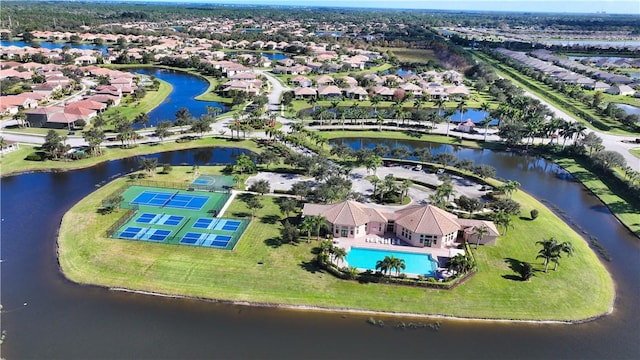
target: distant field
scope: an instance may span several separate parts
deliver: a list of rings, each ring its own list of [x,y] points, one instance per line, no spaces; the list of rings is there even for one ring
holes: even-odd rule
[[[396,48],[384,48],[381,50],[385,51],[390,50],[401,62],[420,63],[425,63],[430,60],[437,61],[439,60],[435,56],[433,50],[427,49]]]

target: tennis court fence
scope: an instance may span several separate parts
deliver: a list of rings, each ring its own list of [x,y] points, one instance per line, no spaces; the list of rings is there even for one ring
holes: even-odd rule
[[[132,218],[134,217],[137,212],[139,208],[137,205],[133,205],[127,204],[127,207],[123,206],[126,210],[124,214],[113,223],[106,231],[106,237],[112,237],[118,229]]]
[[[178,182],[162,181],[143,179],[136,179],[133,184],[135,185],[152,187],[183,190],[200,191],[210,192],[231,193],[231,187],[222,187],[214,185],[210,185],[188,184]]]
[[[225,217],[225,219],[229,219],[236,220],[240,221],[240,225],[236,231],[234,233],[230,242],[232,245],[230,249],[228,250],[233,250],[239,241],[240,238],[244,233],[250,222],[250,218],[229,218]]]
[[[130,184],[126,184],[121,186],[115,190],[109,195],[102,200],[102,206],[105,207],[110,206],[117,207],[122,201],[123,200],[122,195],[130,186]]]

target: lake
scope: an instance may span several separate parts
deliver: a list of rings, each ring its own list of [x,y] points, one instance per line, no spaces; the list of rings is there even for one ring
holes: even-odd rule
[[[617,222],[602,203],[579,184],[557,175],[560,170],[553,164],[535,157],[433,144],[426,144],[435,151],[450,151],[461,157],[496,166],[499,176],[520,181],[522,189],[557,206],[588,233],[597,237],[614,259],[607,266],[615,280],[618,294],[613,314],[595,321],[577,325],[507,323],[442,320],[440,331],[426,329],[400,330],[391,326],[397,319],[382,317],[387,325],[381,329],[367,324],[365,315],[322,313],[230,305],[202,301],[168,298],[112,291],[95,287],[72,284],[59,273],[56,257],[56,233],[63,214],[78,201],[109,180],[138,168],[136,158],[110,161],[88,169],[56,173],[31,173],[0,179],[2,224],[0,229],[2,262],[2,329],[6,331],[6,338],[2,347],[3,357],[9,359],[40,358],[82,359],[95,358],[137,359],[141,358],[292,359],[308,358],[329,359],[379,358],[412,359],[425,357],[529,359],[637,359],[640,328],[640,303],[636,300],[640,290],[640,242]],[[223,150],[186,150],[156,155],[160,161],[177,165],[194,161],[220,162],[231,161],[243,151],[231,148]],[[371,146],[373,139],[345,139],[345,143]],[[437,320],[402,319],[407,322],[415,321],[432,323]],[[397,142],[402,145],[425,146],[414,142]],[[398,301],[390,290],[389,301]],[[394,145],[396,141],[379,141]]]
[[[634,114],[639,115],[640,115],[640,107],[638,107],[631,105],[625,104],[621,104],[617,103],[616,106],[617,107],[624,110],[628,115]]]
[[[150,121],[149,126],[154,126],[160,121],[166,120],[175,121],[175,115],[178,110],[183,107],[187,108],[193,117],[198,118],[207,112],[207,106],[211,106],[220,109],[219,115],[230,110],[225,105],[217,102],[196,101],[195,97],[202,94],[208,89],[209,85],[207,81],[200,77],[183,72],[171,70],[154,68],[142,68],[133,70],[134,73],[154,76],[169,83],[173,86],[172,92],[168,96],[161,104],[152,110],[149,114]]]
[[[57,49],[61,49],[65,46],[75,49],[88,50],[98,50],[105,54],[107,53],[108,47],[104,45],[102,46],[97,46],[93,44],[81,44],[63,43],[43,42],[39,42],[40,47],[45,48],[50,50]],[[6,41],[2,40],[4,41],[0,41],[0,46],[33,47],[30,43],[23,41]]]

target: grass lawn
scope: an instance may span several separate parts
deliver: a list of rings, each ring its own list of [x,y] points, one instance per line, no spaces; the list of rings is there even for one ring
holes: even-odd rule
[[[541,212],[535,221],[514,219],[514,227],[493,246],[482,247],[475,253],[480,271],[467,282],[450,291],[428,289],[340,280],[316,268],[311,251],[318,242],[278,245],[281,216],[274,198],[265,196],[264,204],[233,251],[110,239],[104,237],[104,230],[118,218],[120,214],[98,215],[96,209],[101,200],[124,183],[127,179],[118,179],[88,196],[77,204],[64,216],[59,235],[59,259],[63,273],[74,282],[163,293],[225,300],[384,311],[502,319],[577,320],[593,317],[608,312],[614,298],[614,287],[611,277],[584,240],[536,200],[520,191],[514,194],[514,199],[522,204],[524,214],[534,207]],[[515,274],[509,267],[511,259],[532,262],[537,270],[543,269],[541,263],[534,258],[539,248],[534,242],[550,236],[574,243],[575,255],[570,258],[563,258],[558,271],[539,272],[528,283],[511,279]],[[227,211],[233,216],[251,214],[242,201],[235,200]],[[177,181],[189,170],[176,168],[170,175],[154,175],[158,179]],[[200,173],[208,173],[207,168],[201,166]]]
[[[618,195],[599,178],[573,159],[562,158],[553,159],[553,161],[568,171],[586,186],[590,190],[604,202],[620,221],[640,238],[640,207],[634,205]]]
[[[417,63],[426,63],[430,60],[434,61],[439,63],[439,61],[435,56],[433,50],[429,49],[423,49],[401,48],[389,47],[391,48],[381,48],[380,51],[385,52],[389,50],[397,57],[400,62]]]
[[[629,150],[630,153],[639,158],[640,158],[640,148],[636,148],[638,149],[633,149]]]
[[[479,52],[473,52],[474,56],[492,66],[499,75],[513,82],[528,91],[538,96],[587,126],[608,133],[622,135],[634,135],[635,133],[625,125],[608,117],[596,114],[594,110],[582,103],[563,94],[549,86],[520,73],[516,70],[486,55]],[[574,111],[567,110],[570,106],[593,117],[596,121],[592,124],[578,116]]]
[[[115,115],[116,111],[129,120],[133,120],[139,113],[147,113],[149,112],[162,103],[171,92],[173,88],[168,82],[158,79],[160,83],[158,91],[147,91],[145,96],[140,102],[131,102],[114,107],[111,107],[104,112],[105,119],[110,119]]]
[[[103,149],[103,155],[98,157],[93,157],[76,161],[55,161],[49,160],[40,162],[23,160],[27,155],[37,150],[35,146],[22,145],[18,151],[11,152],[0,159],[0,163],[2,170],[2,176],[29,171],[45,171],[53,169],[58,169],[69,170],[89,167],[101,162],[135,156],[175,150],[212,146],[244,148],[256,152],[260,152],[257,145],[254,141],[248,140],[237,141],[228,139],[208,137],[183,143],[167,142],[163,144],[153,145],[140,145],[131,149],[113,148]]]

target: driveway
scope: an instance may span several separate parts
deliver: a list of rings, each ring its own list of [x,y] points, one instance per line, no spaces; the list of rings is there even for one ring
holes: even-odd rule
[[[302,181],[307,181],[311,186],[315,186],[319,183],[314,179],[295,174],[286,174],[266,172],[261,172],[248,178],[246,182],[248,188],[257,181],[262,180],[267,180],[270,184],[271,192],[276,190],[281,191],[286,191],[290,190],[293,184]],[[377,169],[376,175],[382,179],[389,174],[393,174],[395,177],[416,180],[436,186],[442,183],[438,175],[412,170],[398,166],[396,167],[386,167]],[[454,196],[458,197],[462,195],[478,198],[485,194],[480,189],[481,185],[458,176],[449,174],[453,181],[454,191]],[[352,182],[352,190],[363,194],[368,198],[373,194],[373,185],[366,178],[369,174],[366,169],[362,168],[353,169],[350,175],[350,179]],[[392,206],[380,205],[371,203],[372,206],[383,208],[396,209],[417,204],[427,204],[429,196],[434,191],[428,188],[415,184],[411,186],[408,193],[412,201],[409,205],[401,206]]]

